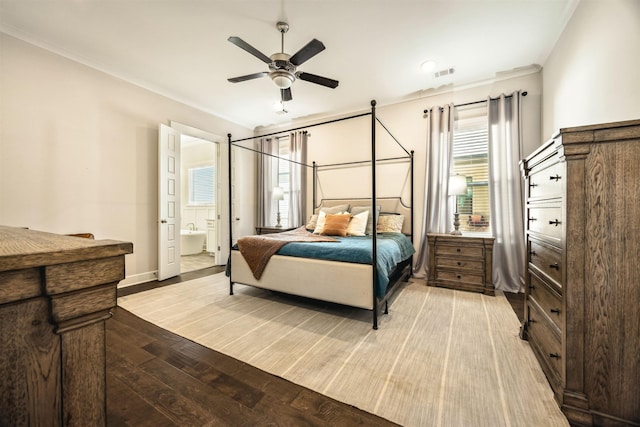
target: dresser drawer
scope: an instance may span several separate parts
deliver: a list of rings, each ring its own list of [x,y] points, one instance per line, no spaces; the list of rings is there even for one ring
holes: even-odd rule
[[[561,260],[561,254],[560,250],[553,247],[530,239],[529,244],[528,258],[529,262],[544,274],[554,281],[560,286],[561,280],[562,265]]]
[[[441,267],[457,269],[464,270],[468,270],[477,271],[481,273],[484,269],[484,264],[482,260],[471,260],[464,258],[458,258],[436,257],[436,267]]]
[[[550,321],[560,330],[562,330],[562,307],[561,296],[550,287],[541,279],[534,274],[530,272],[529,297],[532,299],[538,304],[541,312],[545,314]]]
[[[550,324],[545,320],[543,316],[539,311],[535,303],[528,302],[529,315],[528,328],[528,335],[532,348],[536,354],[542,367],[554,390],[556,390],[561,386],[562,358],[560,337],[554,332]]]
[[[561,222],[562,218],[562,209],[559,205],[547,206],[538,206],[532,205],[527,210],[527,219],[529,231],[542,237],[547,237],[559,244],[561,240],[563,227]]]
[[[483,284],[483,278],[482,274],[476,274],[468,273],[460,271],[452,271],[440,269],[436,269],[436,280],[445,280],[453,282],[467,283],[478,284]]]
[[[442,255],[457,256],[471,258],[477,258],[482,259],[484,254],[483,253],[483,248],[479,246],[471,246],[438,245],[436,248],[436,256]]]
[[[552,158],[553,162],[547,162],[534,170],[530,172],[528,184],[528,197],[531,199],[560,197],[564,186],[563,179],[565,179],[565,164],[557,161],[557,158]]]

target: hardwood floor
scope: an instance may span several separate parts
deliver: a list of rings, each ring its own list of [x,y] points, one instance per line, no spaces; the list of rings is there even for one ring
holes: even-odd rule
[[[112,319],[106,322],[107,336],[107,413],[109,426],[232,426],[241,425],[262,426],[349,426],[356,425],[389,426],[396,424],[320,394],[178,336],[141,319],[121,308],[117,308]],[[120,289],[117,295],[122,296],[201,277],[223,271],[221,266],[188,273],[162,282],[152,282]],[[523,303],[522,294],[505,294],[519,318],[522,319]]]
[[[109,426],[268,426],[351,426],[356,425],[391,426],[396,424],[332,399],[214,351],[160,328],[137,317],[122,308],[117,308],[112,319],[107,321],[107,416]]]

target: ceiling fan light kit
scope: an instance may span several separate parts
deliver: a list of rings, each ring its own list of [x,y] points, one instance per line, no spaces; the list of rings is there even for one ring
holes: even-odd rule
[[[281,34],[281,52],[268,56],[259,51],[239,37],[232,36],[227,40],[256,57],[268,65],[269,72],[261,72],[227,79],[229,82],[236,83],[262,77],[268,75],[281,92],[281,103],[292,100],[291,89],[292,84],[298,79],[331,88],[337,88],[339,81],[309,73],[297,71],[297,67],[313,57],[326,48],[318,39],[313,39],[292,56],[284,52],[284,34],[289,30],[289,25],[284,22],[278,22],[276,26]]]

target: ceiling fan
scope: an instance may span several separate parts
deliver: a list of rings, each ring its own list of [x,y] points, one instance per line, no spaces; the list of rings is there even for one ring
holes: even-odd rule
[[[325,49],[323,43],[314,38],[297,52],[293,56],[284,52],[284,36],[290,26],[284,22],[278,22],[276,26],[281,34],[281,52],[273,54],[269,57],[262,53],[239,37],[233,36],[229,37],[228,41],[251,54],[267,64],[270,70],[262,72],[231,78],[228,79],[229,82],[236,83],[258,78],[269,75],[273,82],[280,88],[281,96],[281,102],[292,101],[291,86],[296,79],[299,79],[331,88],[336,88],[340,82],[336,80],[300,71],[296,68]]]

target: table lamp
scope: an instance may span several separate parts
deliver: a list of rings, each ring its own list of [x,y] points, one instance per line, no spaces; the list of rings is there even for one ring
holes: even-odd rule
[[[458,196],[467,194],[467,180],[466,176],[456,174],[449,177],[448,191],[448,195],[456,197],[455,204],[454,223],[454,230],[449,234],[454,235],[459,235],[463,234],[459,230],[460,220],[459,222],[458,203]]]
[[[280,228],[282,227],[281,223],[281,219],[279,209],[279,202],[280,200],[284,200],[284,192],[282,188],[280,187],[274,187],[272,193],[272,199],[276,201],[278,207],[277,210],[277,223],[274,227]]]

